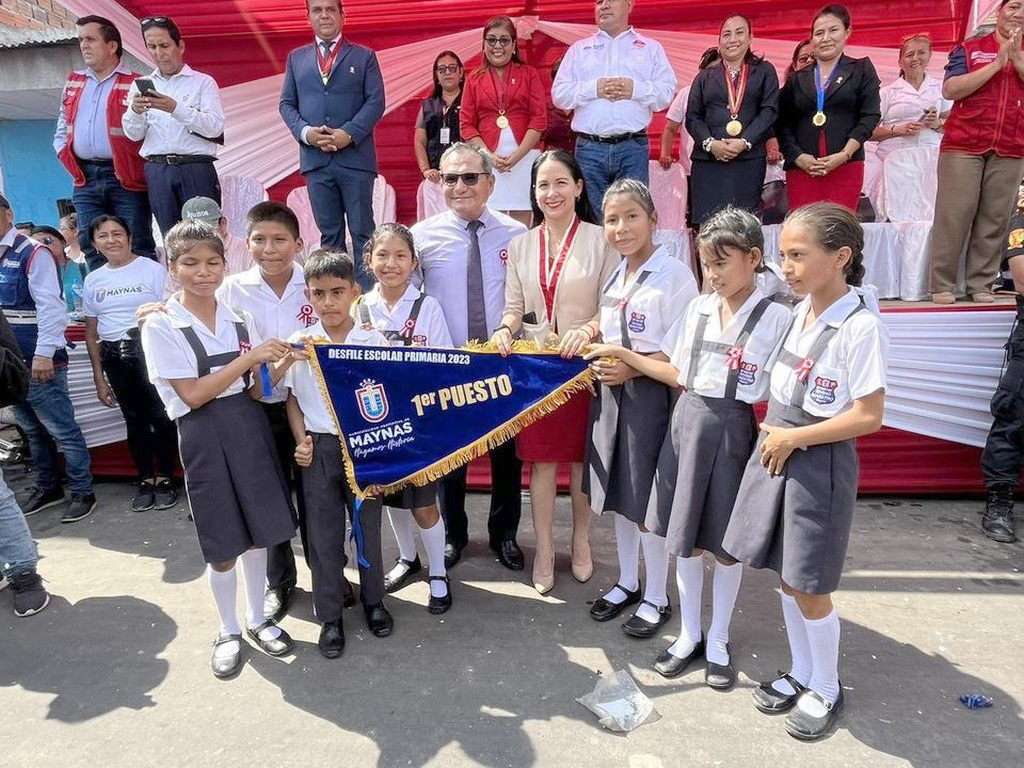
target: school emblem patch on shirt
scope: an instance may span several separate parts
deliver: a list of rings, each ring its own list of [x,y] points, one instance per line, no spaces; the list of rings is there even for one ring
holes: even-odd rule
[[[644,331],[646,327],[646,318],[645,314],[637,312],[632,312],[628,324],[629,330],[635,333],[639,333]]]
[[[365,420],[372,423],[380,422],[387,417],[389,409],[387,397],[383,385],[368,379],[362,382],[362,386],[355,391],[360,413]]]
[[[829,405],[835,402],[835,392],[838,386],[838,382],[824,377],[819,376],[814,379],[814,385],[809,394],[812,401],[820,405]]]
[[[738,384],[746,386],[754,384],[758,366],[754,364],[745,362],[741,362],[737,377]]]

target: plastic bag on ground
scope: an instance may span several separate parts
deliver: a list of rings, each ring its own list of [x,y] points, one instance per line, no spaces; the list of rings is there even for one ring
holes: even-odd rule
[[[628,733],[650,719],[656,719],[661,716],[655,711],[653,703],[638,687],[631,675],[625,670],[614,670],[610,676],[599,679],[593,691],[575,700],[598,716],[600,724],[606,729],[617,732]]]

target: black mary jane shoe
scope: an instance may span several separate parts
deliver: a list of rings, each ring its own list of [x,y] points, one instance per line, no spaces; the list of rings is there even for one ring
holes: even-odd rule
[[[251,640],[262,650],[270,656],[278,657],[286,655],[294,649],[294,642],[288,633],[278,627],[280,634],[275,638],[264,640],[259,637],[259,633],[268,628],[277,626],[275,621],[267,620],[256,627],[247,629],[247,633]]]
[[[710,661],[706,661],[705,677],[705,682],[707,686],[715,690],[722,691],[728,691],[736,684],[736,672],[732,662],[731,647],[727,642],[726,647],[726,652],[730,658],[726,665],[717,664]]]
[[[442,597],[435,597],[431,594],[428,603],[427,609],[430,614],[435,615],[439,615],[448,611],[452,605],[452,601],[450,579],[446,576],[429,576],[428,582],[439,581],[443,582],[446,586],[446,594]]]
[[[623,602],[611,602],[603,596],[594,601],[590,609],[590,615],[595,621],[604,622],[615,618],[626,608],[637,603],[641,600],[642,593],[639,587],[633,591],[627,590],[621,584],[616,584],[607,594],[617,588],[627,596]]]
[[[318,647],[322,655],[330,660],[341,656],[345,647],[345,637],[341,618],[336,621],[327,622],[322,625],[318,640]]]
[[[809,688],[804,689],[800,697],[807,697],[820,703],[826,710],[822,717],[814,717],[796,706],[788,714],[785,721],[786,730],[793,737],[799,740],[808,742],[820,740],[825,737],[834,729],[839,714],[844,704],[844,696],[841,688],[836,702],[830,704],[817,692]]]
[[[422,565],[418,555],[411,561],[402,558],[398,558],[394,567],[385,575],[384,580],[385,593],[391,594],[401,589],[411,581],[413,576],[419,573],[422,569]]]
[[[274,588],[268,588],[265,593],[264,602],[264,615],[275,624],[281,621],[287,613],[291,598],[292,587],[278,587]]]
[[[220,679],[230,679],[239,673],[243,665],[242,650],[242,638],[240,634],[220,634],[213,643],[214,654],[211,658],[211,668],[214,676]],[[216,656],[217,648],[230,642],[238,642],[238,651],[230,656]]]
[[[705,648],[705,641],[703,635],[701,640],[697,643],[688,655],[684,657],[678,657],[666,650],[659,655],[653,665],[654,670],[666,678],[674,678],[683,674],[690,664],[704,654]]]
[[[364,611],[368,628],[374,636],[382,638],[392,634],[394,623],[393,618],[382,601],[378,603],[364,606]]]
[[[671,602],[663,606],[657,606],[644,599],[640,604],[647,604],[656,610],[658,614],[658,620],[652,623],[635,614],[622,625],[623,632],[629,636],[640,639],[646,639],[654,636],[663,625],[671,618],[672,612]]]
[[[789,674],[780,671],[777,680],[785,680],[794,690],[795,694],[784,694],[773,687],[774,680],[760,683],[758,687],[753,692],[753,704],[760,712],[771,715],[788,712],[794,705],[798,697],[805,687]]]

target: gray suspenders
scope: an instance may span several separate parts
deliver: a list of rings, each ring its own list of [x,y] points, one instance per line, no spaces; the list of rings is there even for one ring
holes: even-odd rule
[[[190,326],[179,329],[192,349],[197,359],[197,377],[200,378],[209,374],[213,367],[223,367],[239,357],[239,351],[226,352],[210,356],[193,328]],[[244,322],[233,322],[240,346],[250,344],[249,334]],[[242,377],[244,385],[248,390],[251,384],[251,372],[247,370]]]
[[[755,305],[734,344],[707,341],[704,337],[709,315],[701,313],[696,327],[694,341],[690,351],[690,360],[686,384],[686,390],[692,390],[701,351],[705,351],[726,356],[729,367],[724,398],[735,399],[737,390],[740,367],[744,347],[764,313],[772,302],[770,298],[763,298]],[[731,365],[732,355],[738,355],[736,366]]]
[[[411,308],[409,315],[402,330],[388,330],[379,332],[389,341],[401,340],[404,346],[412,346],[414,338],[416,324],[423,304],[425,300],[426,294],[421,292]],[[363,301],[359,301],[358,310],[361,324],[366,329],[374,329],[368,305]]]
[[[614,274],[602,290],[601,306],[619,307],[621,344],[624,348],[632,350],[632,346],[626,316],[626,307],[629,301],[646,280],[653,273],[649,271],[641,271],[627,294],[617,301],[605,294],[617,278]]]

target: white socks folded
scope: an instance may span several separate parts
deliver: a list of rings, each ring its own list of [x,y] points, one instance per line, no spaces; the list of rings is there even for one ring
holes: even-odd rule
[[[415,540],[415,531],[417,526],[410,510],[387,507],[387,515],[398,545],[400,558],[411,562],[415,560],[417,556]],[[443,542],[442,544],[442,560],[443,556]]]
[[[236,613],[237,581],[237,571],[234,567],[227,571],[219,572],[208,566],[207,573],[210,587],[221,622],[220,633],[224,635],[240,634],[241,632]],[[237,653],[240,648],[238,641],[231,641],[216,648],[214,652],[216,657],[230,657]]]
[[[679,596],[681,624],[680,634],[676,642],[668,649],[669,653],[679,658],[687,657],[701,639],[701,614],[704,573],[702,556],[686,557],[676,556],[676,579]]]
[[[839,647],[841,628],[838,613],[834,608],[828,615],[820,619],[806,619],[802,614],[794,597],[782,593],[782,606],[792,658],[791,676],[800,683],[820,694],[829,703],[836,702],[840,692],[838,673]],[[799,701],[800,708],[816,717],[823,717],[826,710],[818,703],[803,696]],[[772,686],[781,693],[791,696],[794,691],[786,680],[775,680]]]
[[[641,537],[639,526],[622,515],[614,514],[614,523],[620,571],[618,584],[627,590],[634,591],[639,587],[639,553]],[[617,604],[625,601],[628,597],[617,585],[603,596],[606,601]]]
[[[783,592],[781,597],[783,616],[790,648],[792,661],[789,674],[800,684],[806,686],[810,681],[812,669],[812,663],[805,621],[794,597]],[[785,695],[792,695],[796,692],[787,681],[780,679],[773,682],[773,687],[779,692]]]
[[[446,541],[446,533],[443,519],[439,517],[437,521],[432,527],[420,529],[420,534],[427,553],[428,563],[428,571],[430,576],[446,576],[446,571],[444,561],[444,552]],[[447,588],[444,582],[433,580],[429,581],[431,597],[444,597],[447,593]],[[413,520],[410,512],[409,519]]]
[[[241,566],[245,589],[247,626],[252,629],[264,623],[267,618],[264,612],[264,600],[267,563],[267,550],[262,548],[248,550],[238,557],[238,561]],[[261,640],[271,640],[280,636],[281,630],[274,625],[261,630],[258,635]]]
[[[742,578],[742,564],[737,563],[726,565],[716,561],[714,569],[712,608],[712,620],[707,636],[705,650],[705,657],[708,662],[724,666],[730,662],[727,646],[729,639],[729,629]]]

